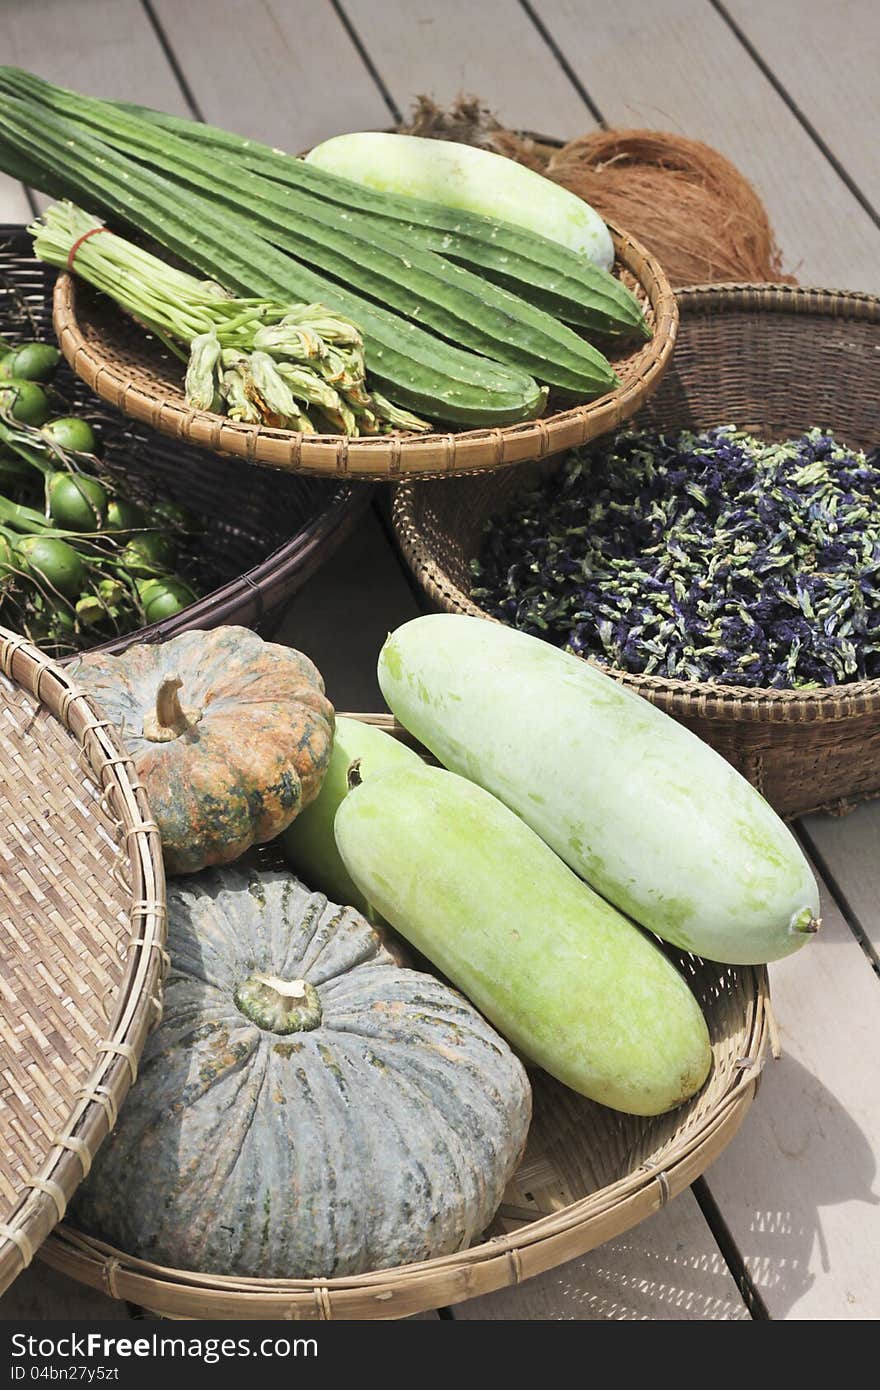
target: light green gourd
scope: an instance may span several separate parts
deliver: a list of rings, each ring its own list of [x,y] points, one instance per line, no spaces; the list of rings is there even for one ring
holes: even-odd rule
[[[444,765],[480,784],[517,812],[598,893],[658,936],[702,957],[735,964],[757,964],[779,959],[802,947],[818,927],[819,895],[813,872],[792,833],[767,802],[729,763],[682,725],[592,665],[541,640],[487,620],[461,615],[431,614],[407,622],[388,638],[379,658],[379,682],[386,701],[397,717]]]
[[[489,215],[540,234],[580,253],[607,271],[614,262],[612,238],[603,220],[585,201],[540,174],[497,153],[454,141],[438,141],[421,137],[383,132],[357,132],[336,136],[314,147],[307,155],[307,161],[331,173],[358,181],[376,190],[448,204],[465,212]]]
[[[389,923],[451,980],[519,1051],[572,1089],[598,1102],[631,1114],[661,1114],[691,1097],[704,1083],[712,1061],[707,1026],[691,990],[656,944],[589,889],[523,821],[484,789],[446,770],[424,765],[380,772],[351,789],[334,820],[337,844],[346,868],[363,893]]]

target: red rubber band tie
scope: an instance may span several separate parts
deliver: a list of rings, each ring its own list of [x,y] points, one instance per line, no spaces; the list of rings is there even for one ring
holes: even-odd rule
[[[104,226],[98,226],[88,230],[75,241],[71,248],[67,258],[67,266],[68,272],[72,273],[74,269],[74,259],[79,249],[84,242],[91,237],[102,232],[109,232],[109,229]]]

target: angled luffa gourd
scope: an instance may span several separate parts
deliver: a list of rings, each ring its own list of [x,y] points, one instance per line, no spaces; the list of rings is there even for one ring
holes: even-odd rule
[[[182,1269],[255,1277],[332,1277],[422,1260],[466,1247],[490,1223],[523,1149],[532,1109],[524,1068],[500,1037],[460,995],[430,976],[395,966],[364,917],[312,894],[288,874],[234,868],[214,869],[169,885],[169,946],[172,964],[165,988],[163,1021],[147,1041],[137,1082],[75,1201],[74,1223],[134,1255]]]

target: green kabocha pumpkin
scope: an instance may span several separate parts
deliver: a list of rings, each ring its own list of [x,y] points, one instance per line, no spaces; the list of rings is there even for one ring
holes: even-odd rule
[[[464,998],[432,976],[396,966],[363,916],[310,892],[286,872],[260,872],[235,866],[175,881],[168,888],[170,971],[165,985],[163,1021],[146,1042],[138,1078],[71,1211],[75,1225],[132,1255],[175,1268],[249,1277],[324,1278],[419,1261],[464,1248],[490,1224],[521,1155],[531,1114],[531,1092],[523,1067],[504,1041]]]
[[[74,677],[119,729],[145,789],[161,834],[166,870],[181,875],[236,860],[251,846],[275,838],[317,794],[329,763],[335,714],[325,695],[321,674],[308,658],[294,649],[266,642],[247,628],[226,626],[209,631],[189,631],[160,644],[134,644],[119,656],[87,652],[76,665]]]

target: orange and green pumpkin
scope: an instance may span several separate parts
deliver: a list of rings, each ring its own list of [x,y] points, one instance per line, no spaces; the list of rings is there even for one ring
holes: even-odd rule
[[[531,1091],[524,1068],[506,1043],[461,995],[432,976],[397,966],[363,916],[309,891],[288,873],[233,866],[168,884],[170,969],[162,1021],[146,1042],[138,1078],[71,1209],[75,1224],[131,1255],[176,1268],[248,1277],[325,1278],[418,1261],[463,1249],[490,1224],[523,1152],[531,1115]]]
[[[318,670],[306,656],[293,649],[267,642],[248,629],[225,625],[210,631],[189,631],[160,644],[135,644],[121,654],[88,653],[79,660],[74,677],[120,732],[144,786],[162,838],[165,866],[170,874],[190,873],[237,859],[250,847],[277,837],[316,796],[328,766],[334,732],[334,713]]]

